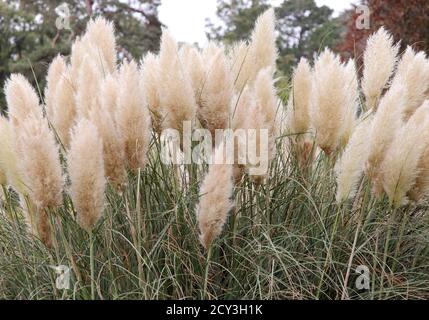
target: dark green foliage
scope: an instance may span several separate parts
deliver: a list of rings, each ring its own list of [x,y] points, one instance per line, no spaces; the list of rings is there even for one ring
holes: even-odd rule
[[[159,41],[162,25],[157,16],[160,0],[125,1],[113,0],[102,1],[59,0],[41,0],[29,1],[8,0],[0,2],[0,88],[4,87],[4,83],[11,73],[21,72],[34,84],[38,83],[43,90],[44,80],[48,65],[57,54],[69,55],[72,42],[84,31],[90,16],[103,15],[115,24],[118,49],[121,57],[140,59],[143,53],[150,50],[157,51],[159,47]],[[63,29],[59,30],[56,26],[56,21],[59,17],[55,9],[63,3],[67,4],[70,11],[70,30]],[[0,110],[6,108],[3,90],[0,92]]]

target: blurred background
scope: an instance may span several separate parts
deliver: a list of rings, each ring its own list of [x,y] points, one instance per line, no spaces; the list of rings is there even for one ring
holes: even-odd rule
[[[396,41],[401,40],[401,48],[411,45],[416,49],[429,52],[429,0],[211,0],[22,0],[0,0],[0,87],[3,88],[5,81],[11,73],[20,72],[27,76],[42,92],[47,68],[51,60],[59,53],[66,55],[70,54],[71,42],[83,32],[90,17],[94,15],[102,15],[113,21],[115,25],[120,58],[133,58],[139,61],[145,52],[158,50],[162,28],[169,27],[178,41],[194,43],[201,47],[209,40],[223,41],[228,44],[238,40],[247,39],[252,31],[256,17],[269,6],[275,6],[277,21],[279,57],[278,62],[279,73],[287,79],[302,56],[312,60],[317,53],[327,46],[345,58],[355,57],[359,66],[367,37],[381,26],[385,26],[394,36]],[[361,27],[362,17],[366,12],[361,6],[369,9],[369,24],[366,29]],[[0,108],[4,110],[5,104],[3,90],[0,90]]]

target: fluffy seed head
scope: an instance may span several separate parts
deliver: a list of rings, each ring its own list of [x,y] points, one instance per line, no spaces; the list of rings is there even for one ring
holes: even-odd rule
[[[126,176],[125,165],[125,157],[123,140],[120,135],[115,125],[113,118],[114,114],[110,113],[108,109],[103,108],[100,104],[97,104],[90,112],[89,116],[91,121],[95,126],[103,142],[104,168],[105,175],[109,183],[119,190],[120,190],[124,184]]]
[[[214,164],[209,166],[209,171],[202,184],[200,190],[200,200],[197,211],[197,217],[200,233],[200,240],[203,246],[208,249],[212,243],[220,234],[227,219],[229,212],[233,206],[233,205],[230,199],[233,191],[232,170],[232,165],[220,164]],[[223,157],[222,147],[220,145],[217,149],[216,157]],[[216,163],[221,163],[221,161],[215,160]]]
[[[311,115],[312,125],[316,131],[316,143],[327,155],[331,154],[337,147],[341,141],[341,138],[344,132],[344,125],[347,114],[348,93],[344,84],[345,73],[345,69],[341,64],[338,58],[331,52],[327,48],[316,61],[314,72],[311,111]]]
[[[135,171],[139,168],[144,168],[146,160],[146,155],[150,141],[150,131],[151,125],[150,116],[140,84],[140,76],[137,64],[133,61],[127,63],[126,61],[121,67],[119,77],[120,88],[118,98],[118,107],[116,115],[117,125],[125,147],[125,154],[128,166],[131,170]]]
[[[86,34],[88,42],[95,48],[94,58],[98,63],[102,63],[101,68],[107,73],[113,73],[116,69],[116,42],[114,32],[114,28],[113,23],[101,17],[97,17],[96,19],[92,20],[88,23]]]
[[[385,155],[386,150],[390,145],[394,137],[396,132],[402,125],[401,114],[403,107],[403,95],[404,89],[401,85],[397,85],[390,88],[390,89],[382,99],[379,107],[374,117],[371,130],[369,142],[369,152],[367,166],[367,173],[375,179],[380,172],[379,170],[379,166]]]
[[[51,63],[49,67],[47,76],[46,80],[47,82],[44,95],[45,97],[46,110],[49,121],[52,119],[54,111],[53,112],[54,106],[54,97],[56,93],[56,89],[59,83],[66,72],[67,68],[66,62],[62,56],[58,54]]]
[[[381,166],[382,179],[383,187],[391,202],[396,207],[400,206],[408,202],[406,195],[408,191],[412,188],[419,174],[418,168],[419,162],[425,150],[425,143],[417,143],[420,141],[429,141],[429,101],[417,110],[407,123],[399,130],[397,131],[393,142],[387,151]]]
[[[198,110],[198,117],[204,128],[208,129],[212,134],[213,138],[216,129],[223,129],[228,126],[230,106],[233,90],[233,81],[228,67],[226,58],[223,51],[219,51],[212,59],[208,65],[207,77],[202,88],[200,108]]]
[[[367,107],[376,109],[382,92],[393,72],[397,61],[397,57],[399,46],[394,44],[394,41],[391,35],[382,27],[376,33],[369,37],[364,55],[364,66],[362,84],[362,89],[366,99]]]
[[[426,97],[425,94],[429,87],[429,62],[424,52],[415,53],[411,47],[408,47],[402,57],[398,65],[397,72],[393,81],[393,86],[401,82],[404,86],[404,107],[403,114],[405,120],[409,119],[415,111],[424,101]]]
[[[236,83],[236,89],[241,90],[247,82],[250,84],[255,80],[258,73],[261,69],[267,68],[271,68],[273,73],[275,69],[275,62],[277,58],[275,27],[275,18],[274,9],[270,8],[261,15],[258,18],[255,24],[255,28],[252,34],[248,54],[247,54],[242,67]]]
[[[160,99],[159,93],[160,79],[160,72],[159,57],[149,52],[143,59],[142,70],[142,84],[148,107],[151,115],[153,128],[156,132],[161,133],[162,115]]]
[[[106,180],[104,175],[103,152],[103,144],[95,126],[86,119],[80,119],[72,131],[70,150],[68,156],[68,165],[71,184],[70,189],[70,193],[73,204],[77,212],[77,221],[82,228],[88,231],[92,230],[102,214],[104,205],[104,193]]]
[[[178,57],[177,43],[165,29],[161,39],[160,62],[161,74],[160,85],[160,97],[164,115],[163,129],[174,129],[183,132],[183,121],[194,121],[196,110],[196,104],[189,74],[185,71]]]
[[[369,137],[372,120],[372,116],[366,116],[357,126],[351,137],[349,142],[341,157],[337,163],[335,168],[337,180],[337,192],[336,196],[338,203],[353,197],[357,190],[357,186],[364,170],[369,151],[369,145],[368,141]]]
[[[71,72],[68,68],[64,76],[60,79],[58,84],[57,84],[55,93],[53,97],[53,106],[51,115],[50,120],[62,144],[67,148],[69,147],[70,137],[70,130],[72,126],[76,116],[76,102],[74,96],[74,94],[71,77]]]
[[[49,208],[54,208],[60,205],[62,201],[62,194],[63,182],[62,171],[58,152],[59,148],[56,142],[53,134],[50,130],[46,119],[33,116],[28,116],[22,123],[19,130],[16,131],[15,136],[17,148],[17,155],[19,175],[21,176],[26,189],[25,194],[29,196],[37,211],[42,211]]]
[[[33,87],[23,75],[19,74],[12,74],[10,78],[5,85],[5,94],[11,123],[17,128],[21,122],[30,115],[34,115],[38,117],[42,117],[42,111],[39,105],[39,99]]]

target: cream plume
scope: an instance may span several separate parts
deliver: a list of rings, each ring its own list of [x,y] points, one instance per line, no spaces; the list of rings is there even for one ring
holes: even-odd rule
[[[46,119],[33,115],[29,115],[25,120],[20,123],[20,128],[15,133],[15,153],[17,156],[17,165],[18,171],[23,183],[23,192],[20,196],[27,222],[32,232],[41,239],[46,246],[50,247],[51,243],[51,236],[48,212],[49,209],[54,209],[62,203],[63,178],[59,155],[59,148],[56,143],[54,135],[50,130]]]
[[[406,195],[408,191],[412,188],[419,174],[418,168],[419,162],[425,150],[426,145],[429,140],[429,102],[420,107],[403,127],[397,131],[393,142],[388,149],[381,165],[382,179],[383,187],[391,202],[396,207],[400,206],[408,202]],[[427,143],[418,143],[418,141],[422,141]]]
[[[138,168],[144,168],[146,160],[146,155],[150,141],[150,132],[151,124],[149,111],[145,102],[145,98],[141,89],[140,76],[137,64],[133,61],[127,63],[126,61],[120,68],[119,80],[120,86],[118,100],[118,107],[116,116],[119,133],[124,142],[125,150],[125,154],[128,167],[135,172]]]
[[[336,198],[339,203],[350,198],[354,197],[357,190],[357,186],[364,170],[369,151],[369,143],[368,143],[372,121],[372,117],[367,114],[357,126],[350,139],[350,140],[341,157],[337,163],[335,168],[337,180],[337,191]]]
[[[341,147],[345,147],[347,144],[355,128],[356,122],[358,101],[359,97],[358,84],[358,78],[356,70],[355,61],[352,59],[348,61],[348,62],[344,68],[345,73],[344,84],[345,88],[344,89],[347,93],[346,112],[344,122],[344,127],[342,130],[343,132],[341,140]]]
[[[347,77],[345,69],[341,64],[338,58],[330,51],[327,48],[318,58],[315,64],[313,82],[311,116],[312,124],[316,132],[316,144],[328,155],[335,151],[341,141],[344,131],[344,124],[348,113],[347,104],[349,100],[348,93],[344,84],[344,80]]]
[[[113,23],[101,17],[98,17],[88,23],[86,32],[86,36],[85,40],[94,48],[93,59],[105,74],[115,72],[116,68],[116,42],[114,32],[114,28]]]
[[[237,90],[241,90],[247,83],[251,84],[256,78],[259,71],[265,68],[271,68],[273,73],[275,69],[275,64],[277,57],[275,26],[275,18],[274,9],[270,8],[261,15],[258,18],[255,24],[255,28],[252,34],[248,54],[247,54],[236,83]]]
[[[90,111],[89,115],[90,121],[96,126],[97,131],[103,142],[104,170],[106,178],[116,189],[121,190],[126,178],[125,163],[124,143],[115,125],[113,118],[114,114],[110,112],[107,108],[103,108],[100,104],[96,104],[94,108]]]
[[[212,59],[208,64],[207,77],[202,88],[201,99],[201,104],[198,110],[198,117],[204,128],[209,130],[214,138],[216,129],[224,129],[228,127],[230,107],[233,92],[233,83],[225,55],[221,50]]]
[[[54,101],[54,97],[56,93],[56,89],[59,83],[66,72],[67,67],[66,63],[64,59],[61,55],[57,55],[51,63],[49,67],[47,76],[46,81],[46,85],[44,93],[47,116],[50,121],[53,117]]]
[[[363,93],[365,94],[367,106],[370,109],[377,109],[380,97],[394,70],[397,61],[397,57],[399,46],[394,44],[394,41],[391,35],[382,27],[377,32],[370,36],[367,42],[367,46],[364,53],[364,66],[362,84]]]
[[[70,189],[70,195],[77,213],[77,220],[80,226],[87,231],[91,231],[102,215],[104,204],[104,193],[106,180],[104,175],[103,154],[103,144],[95,126],[86,119],[81,119],[72,130],[71,143],[70,150],[68,156],[68,165],[71,184]]]
[[[161,132],[162,122],[162,113],[159,93],[160,79],[160,72],[159,57],[149,52],[143,59],[142,68],[142,83],[143,89],[151,116],[152,120],[152,125],[155,131],[159,133]]]
[[[398,65],[397,72],[393,81],[393,85],[397,84],[398,82],[403,84],[405,88],[404,99],[405,106],[403,111],[405,120],[409,119],[415,111],[425,101],[425,94],[429,87],[429,62],[424,52],[415,53],[411,47],[408,47],[402,57]]]
[[[25,77],[20,74],[12,74],[5,84],[5,94],[11,123],[16,127],[30,115],[33,115],[38,117],[42,117],[42,110],[39,104],[39,99],[34,89]]]
[[[15,151],[15,140],[14,131],[10,122],[4,117],[0,115],[0,166],[3,170],[6,176],[7,184],[12,186],[17,192],[21,194],[25,192],[23,180],[18,171],[17,164],[17,155]]]
[[[181,56],[182,62],[186,71],[187,71],[190,77],[192,86],[195,96],[197,103],[200,104],[201,92],[202,88],[205,83],[206,79],[206,70],[201,53],[198,49],[194,47],[188,46],[185,52],[187,53],[183,56]],[[210,63],[207,60],[206,63]]]
[[[221,145],[216,149],[215,158],[215,164],[210,165],[208,174],[205,177],[200,189],[200,201],[197,210],[197,219],[200,232],[200,240],[203,246],[208,249],[212,243],[221,233],[229,212],[232,208],[233,204],[230,198],[233,192],[232,171],[232,166],[227,164],[219,164],[225,163],[223,145]]]
[[[46,119],[33,116],[28,116],[22,123],[19,130],[15,131],[15,142],[17,146],[17,156],[19,173],[23,180],[26,190],[25,194],[28,194],[32,202],[38,211],[56,207],[60,205],[62,201],[62,194],[63,182],[62,171],[59,156],[59,149],[52,131],[50,131],[48,123]]]
[[[89,56],[85,56],[85,57],[81,65],[80,71],[77,84],[76,100],[77,112],[78,116],[88,118],[90,110],[96,102],[99,93],[102,76],[97,68],[96,64],[92,62]]]
[[[117,107],[117,101],[119,89],[119,84],[117,78],[109,74],[104,79],[101,84],[100,91],[100,99],[101,107],[106,110],[113,115],[116,113]]]
[[[164,114],[163,129],[174,129],[183,133],[183,121],[194,121],[196,110],[196,104],[189,74],[184,70],[178,56],[177,44],[168,31],[164,30],[161,40],[160,61],[161,74],[160,83],[160,93],[161,104],[163,107]]]
[[[384,158],[386,152],[393,140],[397,131],[402,125],[401,115],[402,113],[404,103],[403,98],[404,88],[400,85],[395,85],[389,90],[381,100],[377,111],[374,117],[369,140],[369,152],[366,171],[373,183],[373,191],[376,195],[380,195],[382,191],[382,180],[381,182],[382,173],[380,169],[380,165]]]
[[[288,129],[291,133],[298,134],[305,134],[309,129],[311,124],[310,121],[310,100],[312,85],[312,77],[311,68],[308,62],[305,58],[302,58],[299,63],[293,74],[292,80],[291,105],[291,110],[288,110]]]
[[[56,91],[53,97],[53,107],[52,114],[50,120],[60,140],[64,147],[68,148],[70,140],[70,130],[74,122],[76,115],[76,103],[72,84],[71,75],[71,70],[68,68],[63,77],[59,81],[56,88]]]

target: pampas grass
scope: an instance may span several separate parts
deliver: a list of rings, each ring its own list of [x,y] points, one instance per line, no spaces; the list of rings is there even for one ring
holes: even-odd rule
[[[220,164],[225,163],[223,146],[221,145],[216,149],[215,164],[211,165],[207,174],[200,188],[200,200],[197,211],[197,217],[200,234],[200,240],[204,248],[208,249],[212,243],[220,234],[227,219],[229,212],[233,205],[230,199],[233,190],[232,173],[232,166],[227,164]]]
[[[419,175],[419,162],[424,152],[429,140],[429,102],[424,103],[401,129],[397,130],[394,140],[387,151],[383,161],[380,166],[383,187],[393,206],[398,207],[407,203],[408,201],[406,194],[414,185],[416,180]],[[419,139],[423,142],[418,143]]]
[[[117,108],[116,119],[120,135],[123,140],[127,165],[131,170],[136,171],[140,168],[144,168],[146,159],[146,154],[150,141],[151,136],[150,132],[151,128],[151,121],[150,116],[140,84],[141,80],[137,64],[133,61],[127,63],[126,61],[121,67],[119,75],[119,79],[120,87],[118,97],[118,104]]]
[[[392,36],[382,27],[368,39],[366,49],[364,53],[364,64],[362,84],[362,90],[366,98],[367,109],[377,109],[379,101],[383,91],[389,80],[394,70],[397,61],[397,57],[399,46],[394,44]]]
[[[332,52],[326,51],[319,56],[313,69],[309,62],[301,61],[294,75],[291,92],[282,87],[282,74],[275,73],[274,12],[269,9],[258,21],[249,43],[244,41],[228,47],[210,41],[203,50],[186,44],[179,46],[167,31],[163,33],[160,54],[146,54],[140,67],[133,61],[123,61],[117,67],[113,25],[100,18],[91,21],[85,34],[73,44],[70,61],[58,61],[51,65],[45,97],[39,97],[24,76],[12,75],[5,88],[10,116],[0,118],[0,180],[3,195],[0,210],[0,298],[33,299],[182,299],[191,297],[217,299],[388,299],[425,298],[427,294],[429,245],[425,235],[429,232],[426,215],[429,198],[427,104],[418,106],[424,84],[411,86],[412,79],[424,79],[424,55],[409,50],[403,55],[395,76],[390,68],[395,46],[380,48],[380,43],[389,43],[389,36],[382,31],[369,42],[368,53],[377,49],[379,65],[367,53],[364,80],[370,110],[359,104],[358,77],[353,59],[343,64]],[[224,163],[224,144],[218,145],[214,163],[207,166],[195,162],[176,165],[162,159],[164,149],[162,129],[174,129],[183,134],[183,120],[190,121],[190,134],[202,132],[200,124],[212,131],[225,127],[245,131],[247,147],[235,134],[234,162]],[[56,290],[47,265],[70,265],[71,290]],[[370,290],[357,290],[350,272],[360,265],[368,266],[371,274]],[[251,148],[256,149],[257,157],[268,151],[267,159],[251,159]],[[181,142],[196,152],[195,146],[187,135]],[[40,104],[44,101],[48,107],[46,117]],[[288,100],[287,118],[282,105]],[[313,132],[319,145],[313,145]]]
[[[105,202],[104,194],[106,181],[104,173],[103,150],[103,143],[94,125],[86,119],[81,119],[72,130],[70,150],[67,159],[71,184],[69,192],[77,214],[77,221],[82,228],[89,232],[93,229],[102,215]]]
[[[219,51],[210,61],[206,73],[206,78],[202,85],[200,102],[200,106],[197,113],[198,117],[204,128],[209,130],[214,138],[216,129],[225,129],[228,125],[231,105],[231,101],[233,93],[233,81],[227,62],[227,60],[223,51]]]
[[[314,71],[311,111],[311,117],[312,125],[316,132],[316,143],[328,156],[336,150],[340,143],[345,130],[344,124],[347,123],[346,119],[349,113],[347,103],[349,100],[349,91],[344,82],[344,78],[348,79],[346,70],[335,55],[327,49],[318,58],[315,64]]]

